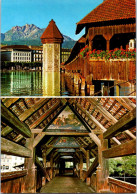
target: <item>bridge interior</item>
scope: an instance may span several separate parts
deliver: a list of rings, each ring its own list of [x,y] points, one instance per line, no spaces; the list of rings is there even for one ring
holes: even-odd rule
[[[94,192],[98,193],[107,192],[135,192],[135,186],[129,183],[113,180],[109,176],[109,169],[108,160],[111,158],[121,157],[136,154],[136,98],[106,98],[101,98],[2,98],[1,103],[1,116],[2,120],[1,135],[1,153],[11,155],[23,157],[25,158],[24,169],[21,171],[10,172],[1,174],[1,191],[4,193],[35,193],[38,191],[43,193],[47,193],[53,189],[53,193],[59,193],[62,191],[64,193],[72,192],[79,193],[85,193]],[[65,190],[61,190],[61,183]],[[82,191],[81,188],[85,188],[86,190]],[[52,185],[55,181],[55,187]],[[79,189],[77,191],[76,186],[77,185]],[[85,187],[87,183],[89,187]]]

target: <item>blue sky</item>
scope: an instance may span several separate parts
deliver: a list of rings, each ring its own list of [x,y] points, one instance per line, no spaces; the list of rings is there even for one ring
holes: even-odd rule
[[[81,34],[75,36],[76,24],[78,22],[97,6],[104,1],[102,0],[2,0],[1,3],[1,32],[4,33],[9,30],[14,26],[22,26],[26,24],[34,24],[39,27],[43,28],[47,27],[48,23],[53,18],[62,34],[69,36],[74,39],[76,40],[80,38],[84,33],[84,31],[83,30]]]

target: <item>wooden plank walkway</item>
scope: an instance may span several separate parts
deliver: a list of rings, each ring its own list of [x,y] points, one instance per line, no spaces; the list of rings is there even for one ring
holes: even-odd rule
[[[41,188],[40,193],[94,193],[94,192],[90,187],[86,185],[86,183],[81,181],[79,178],[71,176],[58,176],[54,178],[43,187]]]

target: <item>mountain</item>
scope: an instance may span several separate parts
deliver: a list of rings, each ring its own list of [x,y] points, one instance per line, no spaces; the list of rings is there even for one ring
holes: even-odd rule
[[[39,46],[37,45],[42,45],[41,40],[40,38],[45,29],[46,28],[42,28],[42,29],[33,24],[27,24],[23,26],[19,26],[11,27],[13,28],[5,33],[1,33],[1,40],[2,44],[13,45],[11,44],[24,45],[22,44],[29,45],[34,45]],[[72,48],[74,45],[76,41],[65,35],[63,35],[64,39],[62,46],[64,48]]]

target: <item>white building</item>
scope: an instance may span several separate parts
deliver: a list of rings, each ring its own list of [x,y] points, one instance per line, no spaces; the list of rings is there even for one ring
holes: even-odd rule
[[[20,167],[16,167],[16,166],[24,164],[24,158],[20,157],[14,156],[9,155],[1,154],[1,172],[8,172],[20,170],[22,169]]]
[[[35,62],[41,62],[42,64],[43,60],[43,50],[42,46],[29,46],[29,47],[32,51],[32,61]]]
[[[32,60],[32,52],[30,48],[28,46],[24,45],[13,45],[9,46],[3,46],[1,49],[1,61],[5,61],[18,62],[31,62]]]

